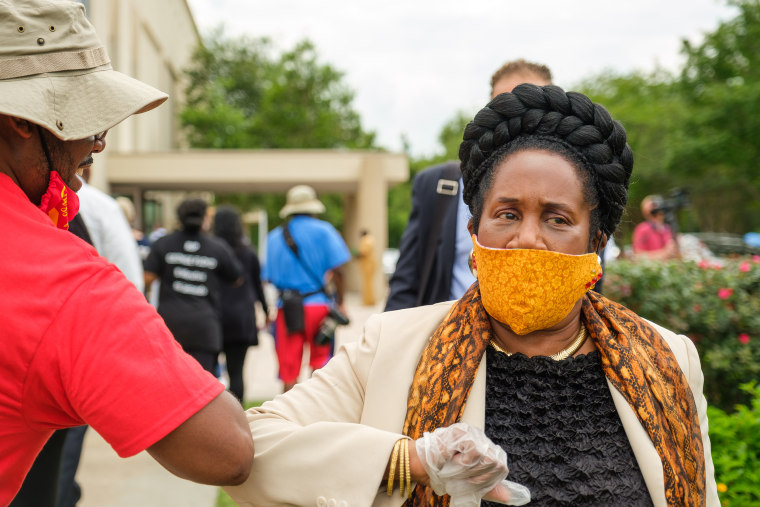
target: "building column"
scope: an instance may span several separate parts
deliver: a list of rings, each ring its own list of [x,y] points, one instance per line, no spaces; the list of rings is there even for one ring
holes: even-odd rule
[[[387,248],[387,191],[388,185],[385,179],[383,157],[369,155],[365,157],[360,173],[356,194],[347,196],[345,200],[345,215],[344,230],[345,238],[351,250],[355,252],[358,247],[361,230],[366,229],[374,236],[378,265],[375,275],[375,297],[378,302],[383,301],[386,295],[386,283],[382,270],[382,252]],[[361,278],[357,261],[353,261],[347,269],[347,289],[353,291],[361,291]]]

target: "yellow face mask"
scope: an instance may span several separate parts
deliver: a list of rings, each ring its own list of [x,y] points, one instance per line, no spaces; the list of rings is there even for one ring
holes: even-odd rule
[[[507,325],[519,335],[554,326],[567,316],[575,304],[602,277],[602,270],[596,254],[572,255],[545,250],[525,249],[499,249],[484,247],[478,243],[477,237],[473,235],[473,267],[478,278],[482,302],[486,311],[495,319]]]

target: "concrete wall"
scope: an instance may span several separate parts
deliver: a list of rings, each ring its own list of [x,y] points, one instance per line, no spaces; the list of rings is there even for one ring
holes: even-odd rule
[[[169,151],[182,145],[177,116],[184,98],[184,84],[181,71],[189,64],[192,53],[200,38],[186,0],[88,0],[88,14],[108,52],[114,69],[147,83],[169,94],[169,100],[158,108],[146,114],[131,117],[112,129],[107,136],[108,150],[101,155],[97,156],[91,183],[104,190],[109,191],[109,154],[118,152]]]

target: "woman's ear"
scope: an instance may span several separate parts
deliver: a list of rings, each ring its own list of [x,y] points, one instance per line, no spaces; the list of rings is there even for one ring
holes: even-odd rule
[[[476,231],[474,231],[473,220],[471,217],[468,221],[467,226],[467,228],[471,236],[474,234],[476,234]]]
[[[593,250],[597,253],[604,249],[607,243],[607,235],[603,233],[600,228],[596,233],[594,239],[592,243]]]

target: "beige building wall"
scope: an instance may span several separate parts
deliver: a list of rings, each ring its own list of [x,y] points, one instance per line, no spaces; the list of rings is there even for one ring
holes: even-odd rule
[[[158,108],[146,114],[133,116],[112,129],[107,136],[108,149],[101,155],[97,156],[91,182],[101,189],[110,190],[108,171],[109,155],[116,152],[127,152],[170,151],[183,145],[179,132],[178,113],[184,100],[184,84],[181,71],[189,65],[192,53],[201,39],[186,0],[88,0],[88,14],[108,52],[114,69],[147,83],[169,94],[169,100]]]

